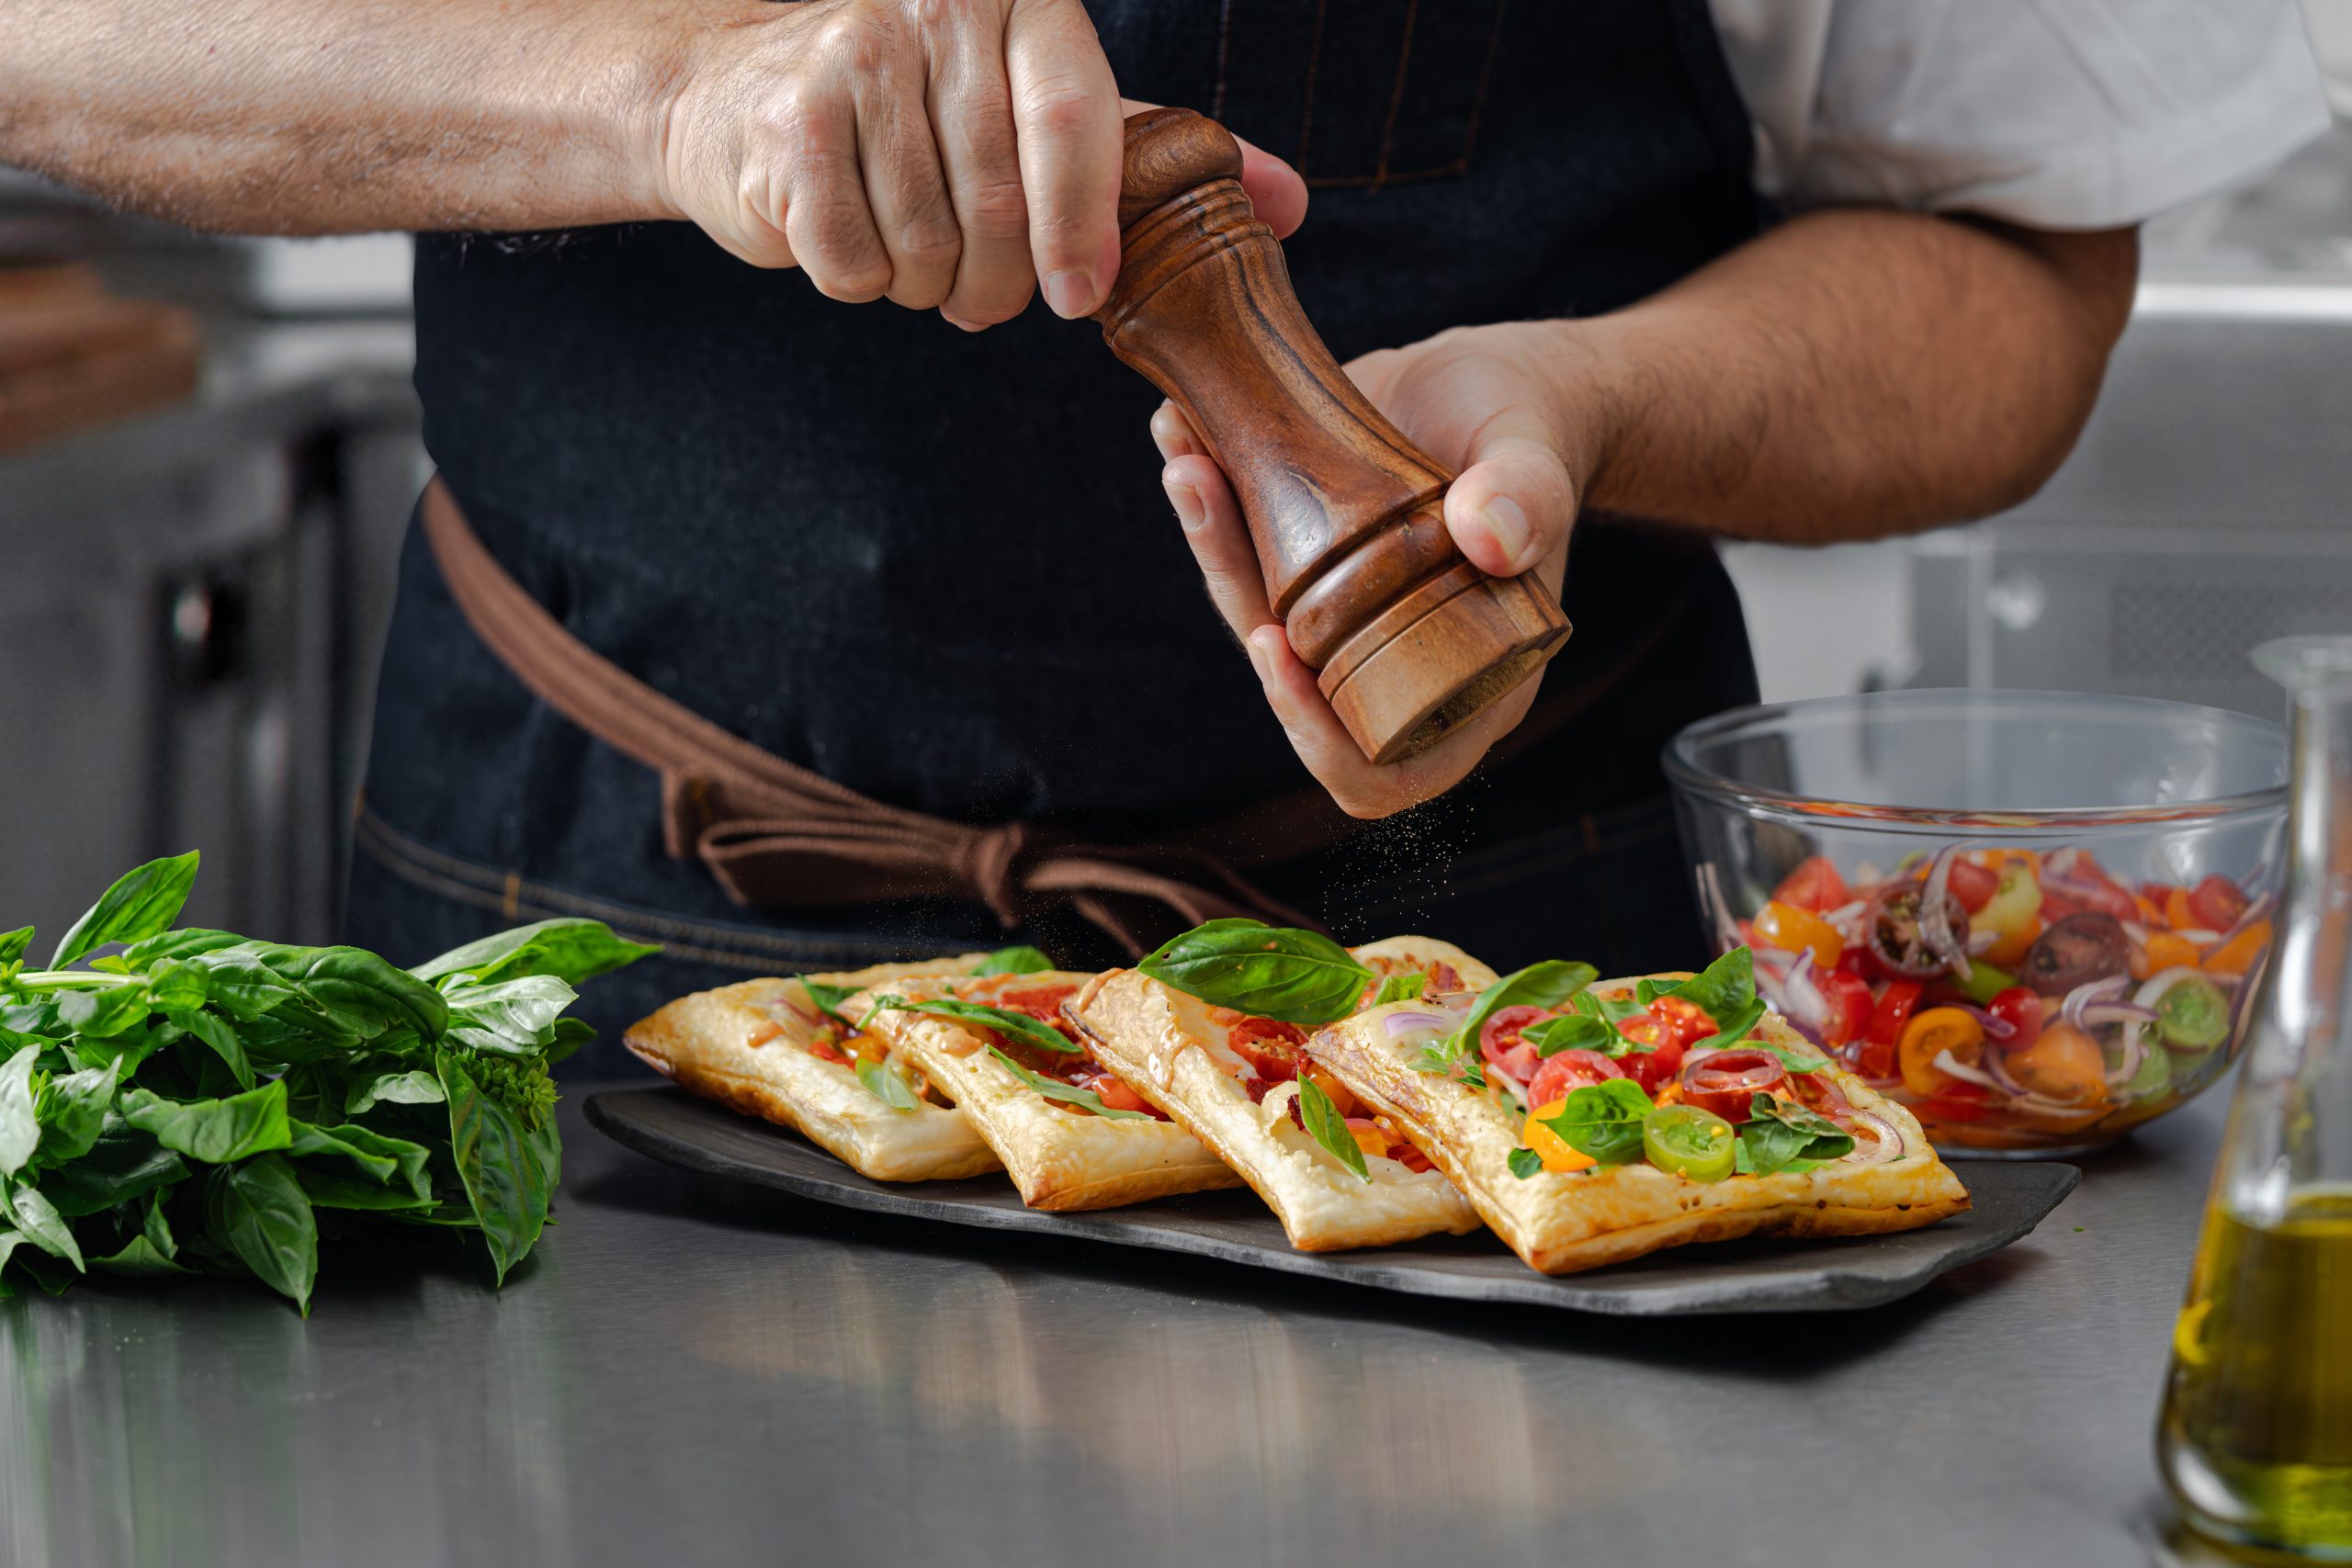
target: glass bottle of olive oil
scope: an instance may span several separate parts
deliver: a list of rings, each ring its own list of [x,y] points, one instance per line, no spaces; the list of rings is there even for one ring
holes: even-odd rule
[[[2256,1016],[2175,1340],[2157,1443],[2165,1480],[2193,1529],[2226,1543],[2352,1564],[2352,637],[2297,637],[2265,645],[2256,660],[2290,690],[2296,709],[2288,882],[2269,973],[2259,979]]]

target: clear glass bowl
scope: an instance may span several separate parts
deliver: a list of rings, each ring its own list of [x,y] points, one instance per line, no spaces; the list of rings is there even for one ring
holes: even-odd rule
[[[2238,1048],[2268,946],[2283,863],[2289,741],[2281,726],[2220,709],[2134,698],[2040,692],[1927,689],[1735,709],[1686,728],[1663,753],[1703,915],[1721,950],[1747,942],[1758,954],[1759,985],[1779,1010],[1914,1112],[1946,1154],[2030,1157],[2091,1149],[2188,1100],[2222,1074]]]

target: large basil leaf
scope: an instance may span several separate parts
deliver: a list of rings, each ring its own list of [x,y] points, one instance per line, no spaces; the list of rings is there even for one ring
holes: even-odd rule
[[[1000,949],[990,953],[972,973],[976,976],[1049,972],[1055,968],[1054,960],[1035,946],[1022,945]]]
[[[1539,1055],[1545,1058],[1569,1049],[1591,1051],[1613,1058],[1634,1047],[1605,1021],[1576,1011],[1537,1021],[1521,1032],[1521,1038],[1537,1048]]]
[[[41,1125],[40,1156],[43,1164],[61,1165],[85,1156],[99,1137],[114,1099],[121,1066],[119,1057],[99,1066],[51,1078],[36,1095],[36,1111]]]
[[[920,1108],[920,1102],[902,1077],[886,1062],[860,1056],[854,1066],[855,1076],[862,1086],[891,1110],[903,1112],[912,1112]]]
[[[191,1010],[167,1012],[167,1021],[201,1042],[220,1057],[241,1089],[250,1089],[254,1084],[254,1073],[238,1034],[224,1018],[200,1008]]]
[[[488,1064],[470,1064],[462,1053],[445,1049],[435,1054],[436,1072],[447,1102],[452,1158],[487,1245],[498,1283],[527,1254],[547,1221],[551,1193],[560,1178],[560,1145],[552,1114],[541,1116],[536,1124],[486,1093],[476,1073]]]
[[[14,1175],[31,1159],[41,1135],[31,1079],[40,1055],[40,1045],[28,1043],[0,1065],[0,1177]]]
[[[141,1088],[128,1089],[120,1098],[120,1112],[130,1125],[150,1134],[164,1147],[209,1165],[223,1165],[288,1146],[292,1138],[284,1081],[275,1079],[256,1089],[231,1097],[185,1102],[167,1100]]]
[[[412,1069],[401,1072],[381,1074],[355,1082],[347,1094],[345,1114],[353,1118],[366,1112],[380,1102],[406,1104],[439,1104],[447,1098],[435,1075],[424,1069]]]
[[[164,1255],[143,1235],[132,1237],[114,1253],[88,1258],[87,1268],[93,1273],[108,1273],[137,1278],[151,1278],[187,1274],[194,1272]]]
[[[1632,1080],[1618,1078],[1573,1089],[1564,1100],[1561,1111],[1540,1122],[1567,1145],[1602,1164],[1626,1164],[1643,1159],[1641,1122],[1655,1107],[1648,1095]]]
[[[1827,1118],[1800,1105],[1781,1103],[1766,1093],[1752,1096],[1749,1118],[1739,1128],[1735,1169],[1747,1174],[1770,1175],[1802,1162],[1816,1163],[1843,1157],[1853,1150],[1854,1139]]]
[[[1023,1066],[994,1046],[989,1046],[989,1052],[1001,1065],[1030,1089],[1046,1099],[1081,1107],[1099,1116],[1108,1119],[1150,1119],[1148,1113],[1107,1107],[1095,1092],[1048,1078]]]
[[[204,1190],[206,1225],[210,1234],[266,1283],[296,1302],[305,1317],[317,1269],[317,1227],[311,1203],[285,1156],[272,1152],[210,1172]]]
[[[1725,953],[1690,979],[1665,988],[1649,982],[1642,983],[1651,993],[1645,1002],[1668,995],[1696,1005],[1715,1022],[1719,1032],[1706,1043],[1712,1047],[1726,1046],[1746,1037],[1761,1019],[1767,1007],[1755,989],[1752,950],[1743,945]]]
[[[351,1124],[324,1127],[299,1122],[292,1123],[292,1139],[284,1151],[288,1158],[325,1157],[343,1161],[339,1171],[382,1186],[401,1188],[415,1198],[428,1198],[431,1190],[426,1168],[431,1152],[425,1145]]]
[[[247,940],[232,932],[193,927],[166,931],[128,945],[120,955],[129,969],[144,970],[167,959],[184,959],[205,953],[243,944]]]
[[[51,961],[52,968],[61,968],[107,942],[135,942],[168,929],[186,903],[198,868],[198,854],[192,851],[182,855],[149,862],[120,877],[63,936]]]
[[[1251,1015],[1305,1025],[1329,1024],[1350,1016],[1374,976],[1333,940],[1306,930],[1272,927],[1251,919],[1227,918],[1211,921],[1170,940],[1137,963],[1137,971],[1204,1000]]]
[[[443,993],[450,1010],[447,1041],[503,1055],[537,1057],[552,1043],[554,1026],[560,1014],[577,998],[572,987],[553,976],[526,975],[489,984],[447,984]]]
[[[1295,1080],[1302,1122],[1315,1141],[1346,1168],[1368,1184],[1372,1181],[1364,1152],[1329,1094],[1306,1076]]]
[[[1550,1009],[1561,1007],[1590,985],[1599,973],[1592,965],[1580,962],[1544,960],[1503,976],[1479,994],[1466,1020],[1445,1043],[1445,1054],[1456,1059],[1470,1055],[1488,1017],[1506,1007],[1524,1005]]]
[[[134,983],[64,991],[55,998],[55,1011],[61,1024],[84,1037],[94,1039],[107,1039],[123,1033],[144,1021],[153,1010],[144,985]]]
[[[67,1220],[40,1189],[0,1178],[0,1214],[35,1246],[50,1255],[72,1263],[77,1271],[85,1269],[84,1259]]]
[[[872,1012],[899,1010],[924,1013],[982,1026],[1045,1052],[1066,1055],[1077,1053],[1081,1049],[1050,1025],[1023,1013],[947,998],[910,1002],[892,994],[876,998]]]
[[[409,971],[416,978],[430,982],[466,973],[483,983],[537,976],[549,976],[572,986],[662,950],[657,945],[642,944],[616,936],[605,922],[577,918],[558,918],[497,933],[452,950]]]
[[[63,1215],[75,1216],[97,1213],[186,1179],[189,1170],[178,1155],[161,1146],[154,1138],[109,1118],[109,1125],[83,1156],[42,1173],[42,1190]]]

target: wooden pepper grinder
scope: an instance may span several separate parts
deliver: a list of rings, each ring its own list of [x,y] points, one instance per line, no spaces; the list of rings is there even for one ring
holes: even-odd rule
[[[1299,657],[1320,671],[1318,684],[1367,758],[1389,763],[1425,750],[1532,673],[1566,641],[1571,628],[1552,595],[1530,576],[1491,579],[1462,556],[1443,525],[1442,496],[1454,477],[1408,441],[1353,386],[1307,321],[1294,294],[1281,248],[1241,189],[1239,147],[1220,125],[1189,110],[1159,108],[1126,120],[1120,275],[1096,318],[1114,354],[1149,379],[1183,412],[1231,482],[1250,526],[1270,600]]]

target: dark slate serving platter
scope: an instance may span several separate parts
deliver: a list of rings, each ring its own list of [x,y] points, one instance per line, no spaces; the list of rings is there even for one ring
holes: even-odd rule
[[[672,1087],[600,1092],[585,1102],[588,1122],[628,1147],[685,1169],[777,1188],[822,1202],[980,1227],[1046,1233],[1204,1256],[1250,1266],[1429,1296],[1527,1303],[1629,1316],[1847,1310],[1880,1305],[1915,1292],[1939,1275],[1994,1252],[2029,1234],[2076,1184],[2082,1173],[2072,1165],[2035,1162],[1976,1162],[1960,1168],[1975,1205],[1969,1213],[1922,1229],[1882,1236],[1806,1241],[1747,1241],[1690,1246],[1581,1274],[1549,1279],[1528,1269],[1488,1232],[1329,1255],[1293,1250],[1273,1215],[1246,1189],[1190,1195],[1092,1213],[1059,1214],[1030,1210],[1002,1175],[948,1182],[894,1184],[866,1179],[792,1132],[737,1114]]]

